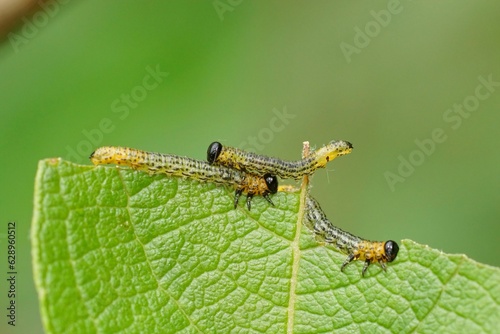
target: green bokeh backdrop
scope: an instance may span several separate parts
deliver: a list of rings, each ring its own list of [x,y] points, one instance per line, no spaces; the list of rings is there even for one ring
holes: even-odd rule
[[[471,102],[480,84],[479,76],[500,82],[500,3],[457,1],[401,1],[395,8],[388,2],[258,2],[221,0],[217,9],[213,2],[153,1],[88,1],[59,4],[48,13],[28,19],[33,26],[21,26],[0,45],[0,127],[2,162],[0,203],[1,243],[5,245],[8,220],[17,221],[18,325],[14,331],[1,317],[0,332],[42,332],[36,293],[32,282],[29,232],[32,213],[33,182],[38,159],[60,157],[86,164],[89,153],[99,145],[120,145],[204,159],[207,145],[215,140],[287,159],[298,159],[304,139],[317,146],[337,138],[351,141],[355,148],[351,155],[340,158],[314,176],[312,191],[334,223],[353,233],[376,240],[408,238],[448,253],[463,253],[480,262],[500,266],[499,164],[500,86],[496,86],[460,124],[443,119],[455,104]],[[420,158],[415,140],[428,140],[435,129],[442,129],[446,138],[421,160],[410,175],[391,189],[385,177],[386,172],[398,173],[399,158]],[[141,89],[149,68],[169,73],[155,89]],[[125,94],[135,94],[136,102],[131,108],[119,100]],[[359,48],[347,58],[341,49],[342,42]],[[1,284],[2,310],[7,304],[5,283]],[[367,29],[370,36],[363,38],[358,31]],[[106,132],[99,130],[100,122],[107,122]],[[276,115],[292,115],[284,121]],[[388,6],[394,13],[386,16]]]

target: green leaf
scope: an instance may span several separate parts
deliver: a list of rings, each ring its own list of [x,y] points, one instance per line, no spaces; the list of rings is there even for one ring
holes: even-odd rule
[[[412,332],[496,332],[500,324],[500,270],[474,262],[463,255],[448,255],[408,240],[401,242],[399,256],[384,273],[378,265],[370,266],[365,277],[361,277],[362,262],[353,262],[342,273],[339,269],[346,256],[333,249],[318,245],[309,231],[302,227],[300,193],[279,193],[273,196],[274,207],[261,198],[255,197],[250,213],[243,204],[234,210],[232,190],[210,184],[203,184],[193,180],[155,176],[122,168],[82,166],[56,159],[40,161],[36,179],[32,243],[34,273],[45,330],[50,333],[104,333],[115,332],[138,333],[278,333],[385,332],[401,333]]]

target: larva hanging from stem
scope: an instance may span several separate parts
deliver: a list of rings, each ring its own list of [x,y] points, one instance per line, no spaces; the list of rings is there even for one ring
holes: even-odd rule
[[[259,176],[221,166],[211,166],[207,162],[179,156],[143,151],[131,148],[121,147],[105,146],[97,149],[91,154],[90,159],[94,165],[109,164],[125,165],[133,169],[145,171],[151,174],[166,174],[172,176],[191,178],[203,182],[210,182],[218,184],[231,186],[236,189],[234,203],[236,208],[240,196],[243,192],[247,194],[247,206],[250,211],[251,205],[251,200],[254,195],[261,195],[272,204],[269,194],[273,194],[277,193],[278,183],[277,179],[274,175],[266,174]]]
[[[207,159],[209,163],[223,166],[258,175],[262,175],[266,173],[284,178],[299,180],[305,175],[311,175],[316,169],[325,167],[327,163],[337,157],[351,153],[353,147],[351,143],[342,140],[338,141],[333,141],[311,153],[308,157],[297,161],[285,161],[277,158],[265,156],[241,150],[236,148],[224,146],[218,142],[213,142],[209,147],[207,151]]]
[[[341,267],[341,272],[352,260],[365,260],[362,272],[363,277],[369,265],[373,263],[379,263],[384,270],[386,270],[386,263],[394,261],[396,259],[399,249],[397,242],[391,240],[383,242],[371,241],[360,238],[335,226],[329,221],[316,200],[308,194],[306,197],[305,225],[315,234],[318,239],[334,246],[342,252],[348,255]]]

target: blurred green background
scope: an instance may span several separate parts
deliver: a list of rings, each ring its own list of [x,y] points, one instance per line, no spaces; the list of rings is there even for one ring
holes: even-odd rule
[[[339,138],[354,143],[353,153],[334,162],[314,176],[312,191],[334,223],[351,232],[373,240],[410,239],[450,253],[464,253],[476,260],[493,266],[500,266],[499,150],[500,136],[500,3],[459,1],[343,2],[218,1],[197,2],[171,1],[87,1],[59,3],[25,19],[25,23],[6,36],[0,47],[0,128],[2,160],[0,204],[2,253],[6,250],[7,221],[17,221],[18,311],[15,332],[2,319],[0,332],[42,333],[36,293],[32,281],[29,233],[32,215],[33,185],[38,160],[58,156],[84,165],[95,146],[119,145],[204,159],[207,146],[214,140],[286,159],[299,159],[304,139],[317,146]],[[2,309],[7,306],[5,279],[2,280]],[[442,136],[431,144],[432,132],[441,129]],[[414,141],[426,142],[427,156]],[[416,165],[400,167],[402,159]],[[485,86],[480,77],[494,82]],[[461,112],[453,108],[466,103]],[[156,79],[149,73],[158,72]]]

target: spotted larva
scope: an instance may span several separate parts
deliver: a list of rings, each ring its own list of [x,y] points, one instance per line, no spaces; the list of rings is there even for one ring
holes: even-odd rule
[[[220,165],[258,175],[262,175],[267,173],[281,177],[281,178],[300,179],[305,175],[311,175],[316,169],[325,167],[328,162],[339,156],[349,154],[353,148],[352,144],[346,141],[333,141],[328,144],[311,153],[308,157],[297,161],[284,161],[280,159],[256,154],[251,152],[247,152],[236,148],[224,146],[218,142],[213,142],[209,147],[207,151],[207,159],[210,164]]]
[[[212,166],[204,161],[197,160],[186,157],[143,151],[135,149],[122,147],[105,146],[97,149],[91,154],[90,159],[94,165],[109,164],[125,165],[134,169],[148,172],[150,174],[166,174],[172,176],[191,178],[203,182],[210,182],[218,184],[231,186],[236,189],[234,203],[236,209],[241,193],[247,193],[247,206],[250,211],[252,197],[255,195],[261,195],[272,204],[269,194],[276,194],[278,187],[278,182],[276,177],[267,173],[260,176],[220,166]]]
[[[306,196],[306,209],[304,219],[305,224],[316,236],[320,240],[335,247],[348,256],[341,267],[342,271],[352,260],[365,260],[362,272],[363,277],[369,265],[373,263],[379,263],[384,270],[386,270],[386,263],[391,262],[395,260],[399,250],[399,246],[396,242],[391,240],[383,242],[371,241],[360,238],[335,226],[329,221],[316,200],[309,195]]]

